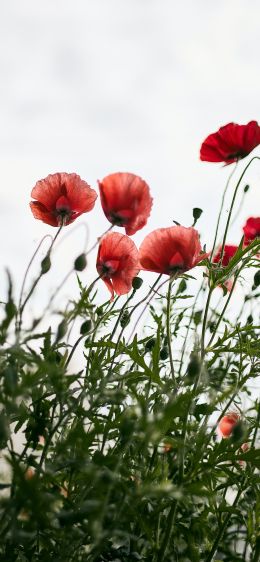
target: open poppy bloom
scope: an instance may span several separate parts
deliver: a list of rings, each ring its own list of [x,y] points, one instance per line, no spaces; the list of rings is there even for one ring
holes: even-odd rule
[[[235,254],[238,249],[238,246],[232,245],[225,245],[222,260],[222,264],[224,267],[227,266]],[[222,247],[220,247],[215,255],[212,262],[218,264],[220,260],[221,257]]]
[[[131,290],[133,278],[137,275],[140,269],[138,251],[133,241],[125,235],[115,232],[113,233],[109,233],[102,238],[99,247],[96,265],[98,273],[107,286],[112,295],[111,300],[114,298],[114,292],[118,295],[122,295],[127,293]]]
[[[218,425],[218,432],[221,437],[225,438],[229,437],[232,433],[235,426],[238,422],[240,418],[240,416],[235,412],[228,412],[220,421]]]
[[[226,164],[230,164],[247,156],[254,148],[260,144],[260,127],[256,121],[252,121],[245,125],[239,125],[234,123],[230,123],[222,127],[216,132],[209,135],[201,145],[200,154],[200,159],[204,161],[213,162],[225,162]]]
[[[244,227],[243,228],[243,232],[244,230],[245,237],[244,241],[246,245],[250,244],[254,239],[259,237],[260,239],[260,217],[252,217],[248,218]]]
[[[187,228],[182,226],[173,226],[168,228],[160,228],[151,232],[150,234],[146,236],[140,247],[139,254],[140,264],[144,270],[170,275],[181,274],[191,269],[208,256],[208,254],[202,252],[198,231],[192,227]]]
[[[72,223],[78,216],[91,210],[94,206],[97,195],[93,189],[75,173],[70,174],[66,173],[56,173],[49,175],[44,179],[38,181],[32,191],[30,196],[37,200],[30,203],[30,207],[35,218],[55,227]]]
[[[133,235],[137,231],[144,227],[150,214],[152,205],[152,199],[148,185],[143,179],[136,175],[129,173],[115,173],[105,177],[103,180],[98,182],[100,191],[101,202],[103,210],[108,220],[114,225],[120,226],[124,227],[127,235]]]

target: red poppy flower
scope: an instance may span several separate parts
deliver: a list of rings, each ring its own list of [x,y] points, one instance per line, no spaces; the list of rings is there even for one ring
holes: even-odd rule
[[[223,256],[222,260],[222,264],[224,267],[227,266],[235,254],[238,248],[238,246],[232,245],[225,245],[224,248]],[[222,247],[220,247],[215,255],[213,259],[213,263],[219,263],[221,257]]]
[[[94,206],[97,195],[93,189],[75,173],[70,174],[66,173],[57,173],[49,175],[44,179],[38,181],[30,194],[36,201],[31,202],[30,205],[34,217],[52,226],[68,225],[74,221],[79,216],[83,213],[90,211]]]
[[[169,275],[180,273],[180,274],[194,267],[201,261],[209,255],[205,253],[202,253],[200,241],[198,232],[192,227],[187,228],[182,226],[174,226],[167,228],[160,228],[150,233],[144,240],[141,245],[139,252],[139,257],[142,268],[146,270]]]
[[[108,220],[114,225],[125,227],[125,231],[127,235],[133,235],[137,231],[144,227],[150,214],[153,200],[150,195],[150,191],[146,182],[138,176],[130,173],[115,173],[105,177],[103,180],[98,182],[100,191],[101,202],[103,210]]]
[[[239,420],[240,416],[235,412],[228,412],[220,421],[218,425],[218,433],[219,433],[221,437],[226,438],[230,436],[235,426]]]
[[[111,300],[114,298],[114,292],[118,295],[122,295],[128,293],[132,287],[132,280],[138,273],[140,269],[138,251],[133,241],[125,235],[115,232],[113,233],[109,233],[102,238],[99,247],[96,266],[99,274],[107,286],[112,295]]]
[[[216,132],[208,136],[202,144],[200,151],[200,159],[204,161],[213,162],[225,162],[226,164],[230,164],[247,156],[254,148],[260,144],[260,127],[256,121],[252,121],[245,125],[239,125],[234,123],[230,123],[222,127]]]
[[[258,237],[260,238],[260,217],[251,217],[249,218],[248,218],[245,225],[243,229],[245,235],[245,239],[244,240],[245,244],[250,244],[254,239]]]

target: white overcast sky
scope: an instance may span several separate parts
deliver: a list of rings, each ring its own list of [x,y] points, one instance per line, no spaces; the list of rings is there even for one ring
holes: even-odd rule
[[[1,297],[5,283],[3,275],[4,266],[8,265],[13,273],[16,285],[20,285],[23,272],[36,245],[44,234],[54,232],[53,228],[33,219],[28,206],[31,190],[37,180],[57,171],[77,172],[95,188],[97,180],[112,172],[127,171],[139,174],[149,183],[154,199],[154,206],[148,225],[133,238],[138,244],[151,229],[172,224],[173,218],[187,226],[191,224],[192,207],[199,206],[205,211],[198,226],[204,241],[210,246],[218,207],[229,168],[200,162],[198,156],[201,141],[209,134],[228,122],[246,123],[252,119],[259,120],[260,90],[259,32],[260,6],[259,0],[221,0],[217,2],[200,0],[45,0],[13,0],[1,4],[0,33],[0,162],[1,176],[0,237]],[[229,242],[237,243],[241,235],[241,226],[248,215],[260,215],[260,164],[255,163],[247,177],[251,187],[241,216],[229,236]],[[82,248],[83,229],[79,229],[61,245],[58,264],[61,272],[66,271]],[[98,202],[95,211],[77,220],[89,225],[91,242],[108,227]]]

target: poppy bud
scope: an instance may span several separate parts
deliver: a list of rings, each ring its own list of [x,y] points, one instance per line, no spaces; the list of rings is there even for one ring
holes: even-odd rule
[[[194,221],[193,226],[194,226],[200,217],[203,212],[203,210],[199,208],[193,208],[193,217]]]
[[[193,379],[199,374],[201,367],[201,363],[197,354],[196,353],[192,353],[191,356],[191,358],[187,368],[187,374],[189,378]]]
[[[160,352],[160,357],[162,360],[166,360],[167,359],[169,354],[168,351],[167,347],[163,347]]]
[[[41,263],[41,273],[42,275],[47,273],[50,270],[51,266],[51,262],[49,254],[47,254],[43,259]]]
[[[77,271],[82,271],[86,268],[87,262],[85,253],[83,253],[77,257],[74,262],[74,269]]]
[[[56,341],[58,341],[62,339],[65,335],[67,331],[67,324],[65,320],[62,320],[58,327],[57,332]]]
[[[130,321],[130,316],[128,310],[124,310],[120,319],[120,323],[121,327],[125,328],[129,323]]]
[[[6,446],[7,442],[9,438],[10,432],[8,420],[6,415],[2,412],[0,415],[0,449],[4,449]]]
[[[232,441],[236,443],[237,442],[242,441],[245,436],[246,429],[245,426],[242,421],[238,421],[234,426],[232,432]]]
[[[7,395],[10,394],[14,394],[17,386],[18,379],[18,375],[17,371],[13,365],[9,365],[4,371],[4,388]]]
[[[145,350],[148,351],[152,350],[155,345],[156,341],[155,338],[152,338],[148,340],[145,344]]]
[[[132,287],[134,290],[138,290],[142,285],[144,280],[139,277],[134,277],[132,281]]]
[[[89,318],[83,322],[81,326],[80,331],[81,335],[85,335],[86,334],[91,330],[92,324],[91,320]]]
[[[259,272],[258,270],[254,276],[254,286],[255,288],[259,286],[260,284],[260,269]]]
[[[202,312],[204,311],[200,310],[199,310],[195,311],[195,312],[193,316],[193,320],[196,327],[197,326],[200,324],[202,317]]]

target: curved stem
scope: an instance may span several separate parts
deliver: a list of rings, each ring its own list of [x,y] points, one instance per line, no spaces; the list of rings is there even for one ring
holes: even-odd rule
[[[171,289],[173,281],[173,280],[174,279],[170,278],[168,287],[167,300],[167,317],[166,315],[167,321],[167,339],[169,355],[171,371],[172,379],[175,384],[175,375],[173,359],[171,341],[171,330],[170,326],[171,308]]]
[[[158,283],[162,276],[162,274],[160,274],[157,278],[155,282],[150,289],[147,295],[138,303],[134,306],[130,314],[130,318],[136,309],[139,305],[146,301],[146,299],[151,295],[149,294],[153,293],[156,285]],[[128,340],[129,341],[132,339],[133,335],[138,324],[147,306],[147,304],[149,305],[151,301],[154,296],[154,294],[152,294],[152,296],[146,304],[136,321]],[[167,280],[161,284],[157,290],[159,290],[164,284]]]
[[[95,249],[96,246],[100,244],[101,241],[106,234],[112,230],[114,225],[112,224],[96,241],[89,249],[86,253],[85,256],[89,255],[93,249]]]
[[[207,320],[210,302],[213,290],[213,288],[209,288],[209,291],[206,303],[205,310],[204,314],[202,327],[201,344],[201,358],[203,361],[205,354],[205,337],[207,324]]]
[[[221,202],[220,210],[218,216],[217,223],[216,227],[214,240],[212,250],[210,256],[210,261],[211,261],[214,254],[214,252],[216,245],[219,228],[220,221],[223,209],[225,199],[228,187],[232,177],[237,167],[238,162],[236,162],[236,163],[228,178],[223,194]]]
[[[17,329],[17,333],[19,334],[21,329],[22,319],[23,312],[26,305],[34,291],[41,278],[43,274],[42,271],[40,273],[33,283],[29,292],[23,303],[19,306],[19,319]],[[50,257],[53,246],[60,232],[63,227],[63,224],[61,224],[56,234],[53,239],[47,252],[45,258]],[[30,266],[36,254],[35,254],[32,259],[29,265]],[[36,253],[37,253],[39,247],[38,246]],[[26,277],[28,272],[27,270],[26,275]]]
[[[226,225],[223,239],[221,253],[220,261],[221,263],[223,258],[224,252],[224,248],[227,236],[227,234],[233,210],[234,205],[239,187],[244,176],[247,170],[251,164],[255,159],[260,160],[260,157],[254,156],[249,162],[246,166],[239,179],[236,186],[233,196],[230,208]]]

